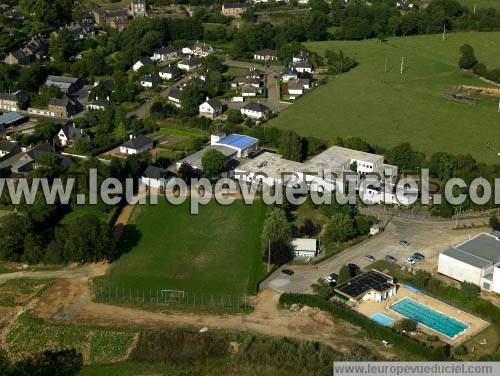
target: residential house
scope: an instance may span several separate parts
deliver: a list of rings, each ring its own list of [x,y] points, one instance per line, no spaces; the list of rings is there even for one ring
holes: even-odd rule
[[[235,17],[241,17],[242,14],[246,12],[250,7],[251,9],[251,4],[247,3],[223,3],[221,13],[226,16]]]
[[[205,57],[213,53],[214,52],[213,48],[209,45],[205,43],[200,42],[196,42],[193,46],[189,46],[182,48],[182,53],[188,55],[190,55],[198,57]]]
[[[144,0],[131,0],[130,11],[131,15],[134,17],[142,17],[146,16],[146,1]]]
[[[305,51],[300,51],[298,54],[294,55],[292,59],[292,63],[295,64],[302,61],[309,62],[310,55],[309,52]]]
[[[302,73],[313,73],[314,69],[312,65],[307,61],[300,61],[296,63],[295,62],[294,66],[297,72]]]
[[[120,153],[129,155],[142,153],[152,149],[154,145],[153,141],[143,135],[135,136],[131,135],[129,140],[120,146]]]
[[[241,91],[241,95],[244,97],[254,97],[258,95],[260,90],[257,88],[249,84],[242,86]]]
[[[285,83],[286,83],[290,80],[297,80],[298,78],[298,73],[294,66],[286,66],[282,72],[281,75],[281,81]]]
[[[46,86],[55,86],[61,89],[62,92],[66,94],[73,94],[83,88],[83,81],[79,78],[65,76],[61,76],[49,75],[45,83]]]
[[[40,163],[43,158],[48,155],[52,154],[56,155],[60,163],[60,167],[65,170],[70,166],[72,162],[71,158],[55,153],[53,146],[47,143],[43,143],[36,146],[32,149],[28,151],[21,153],[18,158],[14,161],[13,160],[11,166],[11,171],[14,175],[19,176],[23,176],[36,169],[40,167]]]
[[[161,84],[161,77],[157,74],[150,74],[152,75],[147,75],[142,77],[140,83],[142,87],[151,88],[157,86],[160,82]]]
[[[287,84],[287,91],[290,96],[299,96],[303,94],[305,89],[304,90],[304,86],[297,81],[299,80],[289,80]]]
[[[166,47],[162,47],[156,50],[151,58],[154,61],[160,61],[162,62],[176,59],[178,56],[178,48],[172,45],[170,45]]]
[[[182,71],[176,66],[174,65],[170,65],[165,67],[160,70],[159,75],[162,79],[167,80],[174,80],[178,78],[182,75]]]
[[[59,118],[69,118],[80,111],[81,105],[77,100],[65,94],[62,98],[52,98],[49,100],[48,107],[49,116]]]
[[[222,103],[217,99],[213,98],[211,99],[207,98],[206,101],[199,105],[199,111],[200,115],[206,117],[210,119],[214,119],[220,115],[222,114],[223,108]]]
[[[5,159],[3,158],[8,157],[20,152],[21,152],[21,147],[19,143],[17,142],[10,141],[4,140],[0,140],[0,159]]]
[[[261,119],[265,118],[269,115],[270,111],[270,109],[264,105],[259,102],[249,102],[242,107],[240,111],[241,113],[242,114],[254,119]]]
[[[231,87],[236,88],[236,87],[250,85],[258,89],[261,87],[261,82],[259,79],[251,77],[235,77],[231,82]]]
[[[61,128],[57,136],[59,140],[61,146],[65,147],[73,144],[78,139],[82,138],[87,140],[91,140],[89,136],[83,129],[79,128],[73,123],[72,125],[67,125]]]
[[[181,107],[181,96],[182,88],[178,86],[173,86],[169,91],[168,96],[168,100],[172,102],[176,107]]]
[[[278,60],[278,55],[276,51],[271,49],[263,49],[254,53],[254,60],[265,61],[270,61],[268,60],[274,61]]]
[[[142,183],[151,188],[158,189],[165,189],[167,182],[174,177],[173,173],[165,169],[154,166],[148,166],[142,175],[141,179]]]
[[[21,49],[19,49],[9,53],[4,60],[5,64],[12,65],[29,65],[31,62],[31,57],[23,52]]]
[[[22,90],[19,90],[13,93],[0,93],[0,110],[14,112],[18,111],[22,106],[23,108],[29,103],[29,98],[26,92]]]
[[[201,59],[200,59],[196,57],[189,57],[191,58],[182,61],[177,64],[178,68],[185,71],[189,72],[201,66]]]
[[[154,64],[150,57],[143,57],[137,61],[132,67],[134,72],[140,71],[139,70],[143,67],[147,66],[151,66]]]
[[[109,104],[109,96],[107,100],[97,98],[91,102],[90,102],[86,105],[86,109],[89,110],[99,110],[104,111]]]
[[[97,8],[92,11],[94,17],[97,24],[101,26],[108,26],[119,30],[123,30],[127,27],[129,15],[127,9],[120,9],[110,10],[99,8]]]
[[[72,36],[74,40],[81,40],[86,38],[97,34],[97,30],[93,24],[76,23],[68,26],[67,27],[68,30]]]

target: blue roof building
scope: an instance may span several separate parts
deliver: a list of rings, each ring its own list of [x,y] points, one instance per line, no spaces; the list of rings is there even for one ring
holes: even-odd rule
[[[227,147],[237,151],[237,158],[245,158],[254,152],[258,151],[258,146],[259,140],[255,138],[249,136],[237,134],[232,134],[227,137],[225,133],[218,133],[211,136],[211,145],[218,145]]]

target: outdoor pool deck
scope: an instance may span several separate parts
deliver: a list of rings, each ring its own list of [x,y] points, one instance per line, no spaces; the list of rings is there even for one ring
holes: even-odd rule
[[[407,318],[388,307],[406,297],[426,306],[431,309],[453,318],[469,326],[465,331],[454,338],[449,337],[440,332],[420,324],[418,324],[418,328],[422,333],[438,336],[442,341],[451,345],[455,346],[474,336],[488,326],[488,322],[462,311],[443,302],[435,299],[423,293],[419,293],[400,285],[396,294],[385,301],[380,302],[368,301],[358,303],[352,308],[370,318],[379,313],[380,313],[396,321]]]

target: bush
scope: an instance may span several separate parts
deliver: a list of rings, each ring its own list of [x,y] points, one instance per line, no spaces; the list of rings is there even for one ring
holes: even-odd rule
[[[460,283],[460,291],[465,299],[466,298],[478,297],[480,293],[480,287],[472,283],[470,283],[465,281]]]
[[[414,320],[408,319],[402,319],[396,323],[396,328],[401,331],[412,332],[416,330],[417,324]]]

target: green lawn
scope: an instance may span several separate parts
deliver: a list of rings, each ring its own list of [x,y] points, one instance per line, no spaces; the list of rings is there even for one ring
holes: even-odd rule
[[[493,8],[500,9],[500,1],[498,0],[459,0],[459,2],[463,5],[467,6],[472,12],[474,8],[474,7],[475,5],[477,9],[482,8]]]
[[[356,41],[332,41],[307,43],[307,47],[321,54],[328,49],[343,50],[345,54],[356,58],[360,65],[350,72],[334,78],[327,84],[306,95],[270,122],[274,126],[294,130],[303,135],[319,137],[334,141],[336,137],[360,137],[371,143],[389,147],[405,141],[411,142],[415,148],[429,154],[436,151],[446,151],[454,153],[470,153],[483,162],[497,162],[500,149],[500,114],[497,110],[499,101],[494,98],[481,98],[475,106],[454,102],[441,95],[462,84],[487,85],[470,74],[461,72],[457,66],[460,45],[468,43],[475,47],[477,58],[491,68],[500,66],[500,33],[470,33],[448,34],[444,43],[439,35],[391,38],[384,44],[376,40]],[[404,74],[400,75],[400,59],[404,56]],[[388,69],[384,73],[386,61]]]
[[[124,234],[119,246],[125,253],[112,266],[108,274],[97,280],[97,286],[104,288],[184,290],[189,293],[222,294],[241,296],[246,293],[254,293],[258,279],[263,276],[264,268],[261,258],[261,243],[260,239],[266,207],[260,203],[246,205],[240,200],[229,206],[222,206],[215,202],[200,208],[200,215],[190,215],[188,202],[179,206],[174,206],[166,202],[165,198],[159,198],[159,205],[141,206],[137,207],[130,224],[125,228]]]

